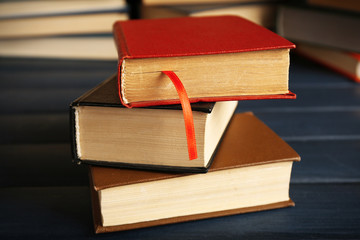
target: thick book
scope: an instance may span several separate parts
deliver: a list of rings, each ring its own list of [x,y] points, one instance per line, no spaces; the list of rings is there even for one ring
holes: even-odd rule
[[[191,102],[208,102],[228,100],[260,99],[275,98],[295,98],[294,94],[288,91],[289,50],[295,45],[267,29],[240,17],[232,16],[216,16],[214,17],[187,17],[179,18],[118,21],[114,24],[113,31],[119,57],[118,72],[118,87],[120,99],[125,106],[134,107],[173,104],[179,104],[179,100],[177,92],[171,82],[163,71],[172,71],[178,76],[185,88]]]
[[[275,133],[251,113],[242,113],[234,116],[219,147],[213,163],[208,173],[204,174],[175,174],[169,173],[99,167],[94,166],[90,167],[90,172],[94,226],[96,233],[119,231],[208,218],[293,206],[294,204],[289,197],[289,185],[293,161],[300,161],[299,155]]]
[[[58,0],[49,0],[45,1],[35,0],[28,0],[24,1],[0,1],[0,19],[11,18],[23,18],[44,16],[65,15],[76,14],[89,13],[104,12],[123,11],[127,8],[125,0],[104,0],[100,1],[88,0],[74,0],[70,1]]]
[[[360,82],[360,55],[359,53],[344,51],[337,49],[302,43],[297,45],[296,53],[297,53],[323,65],[347,77],[356,82]]]
[[[78,14],[46,16],[23,18],[18,18],[0,19],[0,39],[28,38],[33,37],[46,37],[50,36],[73,35],[98,34],[110,34],[112,31],[112,25],[115,21],[128,19],[128,12],[99,12],[101,13]]]
[[[270,2],[246,2],[238,4],[231,3],[225,4],[199,4],[177,5],[166,5],[154,6],[142,5],[140,9],[141,11],[141,18],[145,19],[164,18],[176,17],[193,16],[199,17],[200,16],[209,16],[230,15],[242,17],[267,28],[274,28],[275,26],[276,15],[277,5],[278,5],[276,1]]]
[[[102,60],[106,61],[111,60],[116,61],[118,57],[117,58],[116,48],[113,41],[112,35],[106,36],[99,35],[101,36],[61,36],[57,37],[25,38],[0,40],[0,57],[39,58],[63,59],[86,60]]]
[[[291,4],[280,7],[279,9],[277,21],[277,32],[282,36],[296,42],[296,41],[328,47],[336,48],[347,51],[356,52],[360,52],[360,32],[356,30],[360,23],[360,18],[359,14],[345,11],[339,11],[320,8],[312,8],[305,4]]]
[[[187,141],[181,105],[162,106],[150,108],[138,108],[130,109],[123,106],[119,100],[116,87],[117,83],[116,74],[93,89],[81,96],[71,104],[71,121],[73,140],[73,151],[75,162],[120,167],[141,168],[185,172],[206,172],[212,161],[213,154],[237,106],[237,101],[228,101],[212,103],[202,103],[192,104],[193,117],[198,157],[190,161],[188,157]]]
[[[175,5],[194,4],[212,4],[231,3],[246,3],[259,2],[259,0],[222,0],[221,2],[218,0],[172,0],[142,0],[142,3],[145,5]],[[263,0],[260,2],[268,2],[275,1],[277,0]]]
[[[360,13],[360,1],[356,0],[340,0],[342,1],[336,0],[307,0],[306,2],[308,5],[325,8],[332,9],[343,10],[347,11],[356,12]]]

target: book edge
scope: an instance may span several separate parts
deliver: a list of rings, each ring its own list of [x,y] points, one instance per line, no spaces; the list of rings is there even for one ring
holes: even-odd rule
[[[82,106],[107,107],[115,107],[124,108],[120,105],[112,105],[110,104],[106,105],[99,103],[95,103],[81,102],[81,100],[88,96],[92,93],[105,82],[107,82],[112,79],[108,79],[80,97],[76,101],[72,102],[69,108],[70,135],[71,145],[71,150],[73,162],[79,165],[83,163],[91,165],[106,166],[119,168],[138,169],[165,171],[177,173],[206,173],[213,162],[214,152],[209,163],[204,167],[192,167],[170,166],[162,165],[142,164],[119,162],[113,162],[103,161],[84,159],[80,159],[77,149],[77,137],[76,108]],[[201,112],[201,113],[209,115],[214,107],[216,103],[214,103],[207,108],[203,107],[193,109],[193,111]],[[170,108],[159,106],[152,107],[154,108],[149,107],[149,109],[158,110],[166,110],[171,111],[176,110],[181,111],[181,106],[178,108]]]
[[[144,170],[157,171],[161,171],[175,173],[207,173],[210,166],[211,165],[209,165],[205,167],[187,167],[177,166],[161,165],[143,164],[119,162],[98,161],[94,160],[78,160],[81,162],[90,165],[98,166],[103,167],[111,167],[118,168],[133,169]],[[103,189],[104,188],[99,188],[99,190]]]
[[[98,194],[93,190],[93,197],[92,201],[95,202],[95,206],[93,208],[94,228],[96,234],[102,233],[106,233],[110,232],[119,231],[131,230],[141,228],[159,226],[163,225],[170,224],[200,220],[211,218],[228,216],[233,215],[254,212],[276,209],[288,207],[296,205],[289,197],[289,200],[285,201],[256,206],[225,210],[224,211],[210,212],[205,213],[174,217],[169,218],[150,221],[131,224],[120,225],[104,227],[101,223],[100,213],[100,209],[98,203]]]
[[[105,167],[125,168],[130,169],[148,170],[153,171],[163,171],[173,173],[207,173],[213,162],[217,151],[222,140],[228,128],[231,121],[235,114],[233,112],[233,116],[230,119],[226,126],[225,130],[223,132],[209,161],[205,167],[191,167],[173,166],[163,165],[141,164],[132,163],[114,162],[103,161],[89,160],[80,160],[77,155],[76,148],[76,143],[74,146],[73,152],[75,157],[78,164],[82,163],[90,165]],[[252,111],[244,114],[248,114],[253,115]],[[73,141],[77,141],[73,135]],[[97,188],[98,191],[105,188]],[[74,126],[74,124],[71,125]],[[72,131],[75,132],[75,130]]]
[[[211,113],[213,109],[215,104],[218,101],[199,101],[197,102],[193,102],[191,103],[192,111],[200,112],[204,113],[209,114]],[[123,108],[126,107],[120,104],[116,104],[106,103],[96,102],[76,101],[71,107],[85,106],[100,107],[110,107],[119,108]],[[177,110],[181,111],[182,109],[180,104],[175,103],[173,104],[167,104],[153,105],[149,105],[138,107],[140,108],[144,108],[156,110]],[[192,104],[196,104],[198,103],[215,103],[207,107],[195,106]]]
[[[76,119],[75,114],[76,116],[75,110],[76,112],[75,108],[71,107],[70,108],[69,120],[70,124],[70,133],[71,137],[70,138],[71,144],[71,149],[72,159],[75,164],[80,164],[81,162],[77,153],[77,149],[76,132]]]
[[[233,96],[211,97],[190,98],[190,103],[207,102],[229,101],[255,100],[268,99],[296,99],[296,94],[289,91],[288,93],[282,94],[257,95],[253,95]],[[170,105],[179,104],[181,100],[175,99],[172,99],[168,100],[147,101],[139,102],[135,102],[130,103],[128,104],[132,107],[146,107],[153,106]]]

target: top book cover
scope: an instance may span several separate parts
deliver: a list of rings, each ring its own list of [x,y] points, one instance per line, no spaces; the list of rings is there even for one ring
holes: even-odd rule
[[[294,44],[267,29],[240,17],[230,16],[218,16],[214,17],[187,17],[179,18],[118,21],[114,23],[113,31],[119,57],[118,80],[119,94],[123,104],[130,107],[172,104],[179,104],[176,90],[162,71],[172,71],[176,73],[182,82],[190,98],[189,102],[276,98],[292,98],[296,96],[288,91],[289,49],[296,48]]]

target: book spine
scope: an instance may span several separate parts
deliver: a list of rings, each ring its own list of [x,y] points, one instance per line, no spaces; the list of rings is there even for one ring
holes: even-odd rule
[[[73,162],[77,164],[80,164],[81,162],[77,153],[77,149],[76,132],[76,128],[75,111],[76,111],[74,107],[72,106],[70,106],[70,127],[71,145],[71,149]]]
[[[117,46],[118,58],[119,56],[118,63],[118,93],[121,103],[128,108],[132,107],[126,103],[126,100],[124,92],[124,76],[123,78],[124,72],[124,59],[126,58],[130,58],[131,56],[127,47],[127,44],[124,32],[123,33],[121,22],[119,21],[114,23],[113,28],[113,32],[116,48]]]

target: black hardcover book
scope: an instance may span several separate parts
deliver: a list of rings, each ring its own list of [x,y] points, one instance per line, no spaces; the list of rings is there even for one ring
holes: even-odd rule
[[[186,135],[181,105],[171,105],[141,108],[126,108],[121,104],[118,93],[117,76],[114,75],[94,88],[87,92],[71,103],[70,110],[74,160],[78,163],[84,162],[90,164],[117,167],[136,168],[184,172],[206,172],[211,163],[212,157],[221,138],[237,106],[237,101],[231,101],[211,103],[197,103],[191,104],[193,115],[198,158],[189,161]]]

